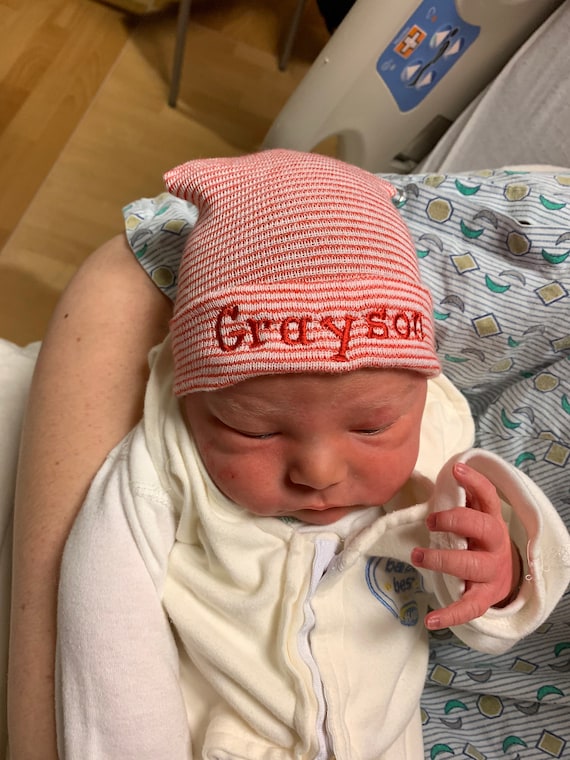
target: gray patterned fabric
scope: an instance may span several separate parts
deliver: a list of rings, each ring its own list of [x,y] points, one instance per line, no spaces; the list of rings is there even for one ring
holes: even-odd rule
[[[433,293],[438,349],[445,373],[466,395],[476,419],[478,445],[497,453],[523,470],[542,487],[570,527],[570,172],[546,174],[500,170],[457,175],[429,174],[387,177],[404,192],[399,208],[415,239],[422,276]],[[426,758],[448,757],[545,759],[562,757],[570,747],[570,595],[568,591],[546,625],[504,656],[490,658],[464,647],[447,631],[432,637],[431,660],[422,704]],[[196,219],[196,208],[164,193],[156,198],[138,200],[124,209],[127,237],[137,258],[159,288],[171,298],[175,297],[177,268],[185,241]]]

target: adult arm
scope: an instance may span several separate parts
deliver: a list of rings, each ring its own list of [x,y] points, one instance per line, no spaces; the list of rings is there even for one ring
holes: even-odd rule
[[[92,479],[108,453],[136,423],[141,414],[146,379],[148,350],[165,337],[172,304],[159,292],[136,261],[124,237],[119,235],[94,252],[79,270],[64,293],[51,319],[36,366],[24,427],[18,477],[14,531],[13,587],[8,690],[8,718],[11,760],[49,760],[57,758],[54,707],[54,669],[57,591],[60,561],[67,535]]]

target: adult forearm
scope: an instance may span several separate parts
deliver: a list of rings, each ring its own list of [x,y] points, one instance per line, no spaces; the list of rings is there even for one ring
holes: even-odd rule
[[[52,317],[36,367],[25,421],[19,467],[14,529],[13,592],[11,620],[8,708],[11,760],[47,760],[57,757],[54,712],[54,664],[58,570],[65,540],[94,474],[112,447],[124,436],[140,417],[147,371],[147,351],[165,336],[171,307],[139,266],[122,235],[99,248],[84,264],[66,290]]]

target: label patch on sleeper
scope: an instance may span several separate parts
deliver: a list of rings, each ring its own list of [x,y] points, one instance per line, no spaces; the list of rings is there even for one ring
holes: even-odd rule
[[[368,588],[376,599],[404,626],[416,626],[419,621],[419,607],[415,595],[423,590],[422,578],[413,566],[401,561],[384,557],[371,557],[367,562],[365,571]]]

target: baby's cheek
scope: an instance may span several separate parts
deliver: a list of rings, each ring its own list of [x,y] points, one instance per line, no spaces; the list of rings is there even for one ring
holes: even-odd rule
[[[211,459],[206,456],[204,462],[209,475],[219,489],[226,495],[231,497],[228,491],[239,482],[239,471],[235,466],[230,463],[221,463],[215,459]]]
[[[227,479],[231,481],[235,476],[231,460],[226,456],[222,455],[210,441],[197,439],[197,445],[198,451],[203,464],[208,474],[215,484],[222,490],[221,483]]]
[[[211,462],[209,467],[206,461],[205,465],[212,480],[220,491],[229,499],[241,507],[248,509],[251,503],[256,501],[256,496],[258,489],[258,485],[254,476],[250,473],[239,467],[238,463],[229,463]]]
[[[279,501],[278,496],[276,482],[277,475],[269,462],[258,454],[247,456],[240,456],[235,453],[222,453],[213,446],[202,445],[199,449],[204,466],[210,478],[221,492],[229,499],[241,507],[255,513],[266,514],[267,504],[273,504]]]

